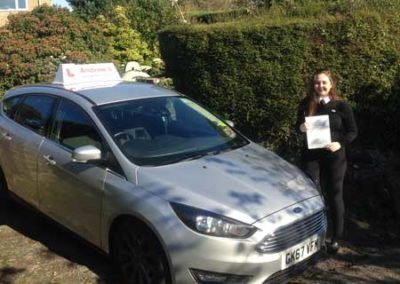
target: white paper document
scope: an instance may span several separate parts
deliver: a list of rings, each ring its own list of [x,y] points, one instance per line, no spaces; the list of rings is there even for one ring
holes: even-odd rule
[[[329,120],[329,115],[321,115],[319,116],[315,116],[305,117],[305,121],[309,124],[309,130],[307,130],[307,139],[308,149],[313,149],[324,148],[327,144],[331,143],[330,127]]]

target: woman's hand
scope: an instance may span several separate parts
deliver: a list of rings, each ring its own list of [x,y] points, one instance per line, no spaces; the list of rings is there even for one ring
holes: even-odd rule
[[[338,142],[333,142],[329,143],[329,144],[325,146],[325,149],[329,151],[334,152],[338,151],[341,147],[341,144]]]
[[[301,124],[300,127],[300,131],[304,133],[308,131],[310,128],[309,124],[306,122],[305,122]]]

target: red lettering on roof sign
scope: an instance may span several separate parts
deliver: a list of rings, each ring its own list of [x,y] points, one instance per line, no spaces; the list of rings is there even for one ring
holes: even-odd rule
[[[73,77],[76,75],[74,74],[73,74],[71,70],[68,68],[66,68],[66,72],[68,77]]]
[[[111,71],[111,69],[107,70],[106,68],[96,68],[90,67],[92,68],[86,68],[82,67],[80,70],[81,73],[100,73],[104,72]]]

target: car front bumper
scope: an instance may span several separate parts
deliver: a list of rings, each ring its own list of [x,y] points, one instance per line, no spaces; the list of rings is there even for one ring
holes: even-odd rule
[[[193,231],[180,222],[176,222],[173,227],[173,238],[166,240],[172,275],[175,283],[212,283],[203,279],[214,279],[213,283],[227,283],[267,283],[275,278],[280,279],[298,271],[302,264],[314,260],[324,248],[326,231],[326,218],[323,204],[320,197],[314,197],[293,205],[264,218],[253,224],[259,229],[254,235],[246,239],[236,239],[215,237],[203,235]],[[270,251],[262,252],[260,246],[268,236],[272,235],[281,228],[294,229],[296,232],[305,228],[292,226],[317,213],[321,212],[323,216],[323,222],[317,231],[311,231],[310,236],[306,232],[299,235],[300,239],[294,241],[289,237],[297,234],[294,232],[279,245]],[[306,253],[307,249],[318,240],[318,248],[313,248],[312,252]],[[300,206],[304,209],[302,214],[294,214],[293,210]]]

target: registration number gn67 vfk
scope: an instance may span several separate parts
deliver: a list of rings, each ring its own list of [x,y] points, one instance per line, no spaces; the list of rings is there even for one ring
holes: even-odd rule
[[[307,258],[316,252],[320,249],[320,242],[319,238],[312,238],[314,239],[310,239],[287,250],[285,252],[282,256],[282,269],[286,268],[303,260]]]

